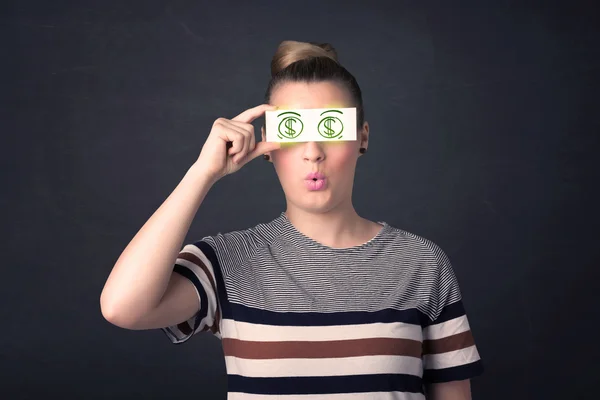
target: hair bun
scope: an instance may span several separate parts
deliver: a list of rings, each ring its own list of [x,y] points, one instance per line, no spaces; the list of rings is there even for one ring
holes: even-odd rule
[[[296,61],[313,57],[327,57],[339,63],[337,53],[335,49],[331,44],[327,43],[305,42],[287,40],[281,42],[276,51],[271,63],[271,75],[274,76],[280,71]]]

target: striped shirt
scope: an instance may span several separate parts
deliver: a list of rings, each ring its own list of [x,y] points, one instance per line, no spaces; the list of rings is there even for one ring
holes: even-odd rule
[[[457,280],[446,254],[431,241],[380,221],[382,228],[374,238],[361,245],[348,248],[330,248],[299,232],[282,212],[276,219],[247,229],[204,237],[196,243],[184,245],[173,269],[192,281],[198,292],[200,308],[196,316],[177,325],[161,328],[173,343],[183,343],[198,332],[210,331],[222,341],[228,380],[228,400],[273,398],[290,400],[341,399],[425,399],[423,386],[429,383],[468,379],[483,372],[483,366],[470,329]]]

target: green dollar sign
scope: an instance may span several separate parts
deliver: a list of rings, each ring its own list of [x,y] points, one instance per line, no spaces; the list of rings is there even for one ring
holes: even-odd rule
[[[291,137],[296,133],[296,131],[292,126],[294,119],[289,118],[285,123],[286,131],[285,133]]]
[[[326,130],[324,133],[326,135],[332,137],[335,132],[335,130],[331,128],[331,125],[333,121],[333,118],[329,118],[324,121],[324,126]]]
[[[340,139],[343,131],[343,123],[339,118],[335,117],[325,117],[319,122],[318,129],[319,134],[323,137],[327,139]],[[334,128],[331,124],[335,124]]]

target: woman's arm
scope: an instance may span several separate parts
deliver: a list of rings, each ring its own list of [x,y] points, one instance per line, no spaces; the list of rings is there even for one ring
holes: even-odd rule
[[[455,381],[426,385],[426,400],[471,400],[470,380],[468,378],[467,380]]]
[[[122,253],[112,270],[103,289],[100,299],[102,315],[110,322],[118,326],[133,329],[158,325],[164,326],[166,319],[172,321],[174,316],[180,322],[198,308],[198,297],[192,286],[178,277],[173,277],[173,267],[186,235],[198,209],[216,179],[206,175],[200,165],[194,164],[176,188],[134,237]],[[164,299],[168,303],[160,305]],[[169,316],[173,312],[177,314]]]

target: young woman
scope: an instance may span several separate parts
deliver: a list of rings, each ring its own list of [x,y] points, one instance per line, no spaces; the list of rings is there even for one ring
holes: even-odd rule
[[[483,368],[463,307],[459,286],[446,254],[431,241],[383,222],[373,222],[358,215],[351,202],[356,161],[368,148],[369,126],[364,120],[361,90],[353,76],[338,63],[336,51],[328,44],[283,41],[271,63],[272,75],[264,104],[245,111],[232,119],[217,118],[198,158],[177,187],[131,241],[114,266],[101,295],[102,315],[111,323],[127,329],[162,329],[173,343],[183,343],[198,332],[209,331],[222,340],[228,376],[229,399],[425,399],[471,399],[469,379],[481,373]],[[181,247],[193,219],[211,186],[260,155],[273,164],[287,199],[287,210],[272,220],[244,230],[216,234]],[[357,140],[341,142],[304,142],[285,145],[265,141],[265,131],[262,127],[262,141],[255,143],[252,121],[271,109],[357,107]],[[311,174],[319,174],[316,185]]]

